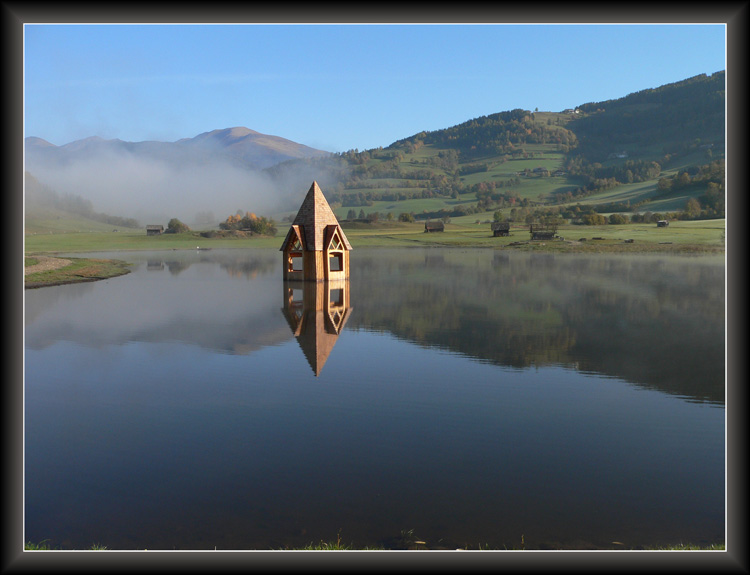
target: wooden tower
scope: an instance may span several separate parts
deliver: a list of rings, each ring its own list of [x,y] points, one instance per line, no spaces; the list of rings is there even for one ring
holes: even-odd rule
[[[280,249],[283,253],[283,280],[323,281],[349,279],[349,252],[352,248],[336,218],[317,183],[313,182],[292,224]]]

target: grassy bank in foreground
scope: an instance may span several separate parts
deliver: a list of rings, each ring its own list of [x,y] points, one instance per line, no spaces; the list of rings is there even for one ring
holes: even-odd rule
[[[323,541],[317,544],[312,543],[301,548],[294,548],[278,549],[274,551],[384,551],[395,550],[379,546],[359,548],[343,543],[339,536],[336,541],[329,542]],[[706,546],[701,546],[680,543],[675,545],[655,547],[646,547],[633,549],[618,546],[612,550],[634,551],[726,551],[725,544],[717,544]],[[24,551],[49,551],[62,550],[51,547],[46,540],[39,543],[26,542],[24,546]],[[525,547],[496,549],[480,545],[476,547],[465,547],[454,549],[458,551],[526,551]],[[411,546],[397,549],[401,550],[430,551],[428,547],[420,546],[420,541]],[[108,547],[98,544],[94,544],[83,551],[108,551]]]
[[[25,288],[35,288],[105,279],[126,274],[130,271],[128,262],[114,260],[90,258],[57,258],[25,257],[25,269],[30,270],[41,267],[46,269],[25,274],[24,279]],[[44,266],[49,261],[52,265]]]

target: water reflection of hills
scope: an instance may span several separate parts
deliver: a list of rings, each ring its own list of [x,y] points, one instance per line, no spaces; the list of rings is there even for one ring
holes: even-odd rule
[[[395,335],[423,344],[442,347],[485,361],[519,368],[555,364],[617,377],[695,399],[724,401],[724,262],[713,259],[639,256],[591,257],[506,253],[489,250],[402,250],[392,258],[383,250],[359,250],[352,271],[353,298],[360,302],[356,319],[351,325],[392,331]]]
[[[244,253],[235,254],[223,252],[213,253],[209,250],[202,251],[196,250],[197,255],[191,251],[180,252],[176,251],[171,254],[165,254],[152,255],[147,259],[146,266],[147,271],[162,271],[166,269],[173,275],[178,275],[195,264],[211,262],[216,263],[232,277],[245,277],[251,280],[261,274],[267,274],[278,265],[277,258],[269,258],[268,254],[258,255],[249,259]]]
[[[358,249],[352,262],[345,302],[357,301],[357,313],[346,320],[347,329],[365,328],[384,331],[425,346],[435,346],[498,365],[517,367],[560,365],[614,377],[698,400],[724,401],[724,262],[711,258],[637,256],[586,256],[510,253],[488,249],[401,249]],[[135,341],[152,342],[181,341],[234,354],[243,354],[296,337],[307,357],[318,358],[306,334],[321,333],[312,326],[326,328],[325,317],[312,319],[303,327],[292,299],[284,315],[279,313],[279,290],[288,290],[281,278],[281,263],[277,250],[220,250],[201,252],[172,252],[131,255],[135,272],[109,282],[47,288],[26,293],[25,338],[28,349],[41,349],[56,341],[71,341],[97,347]]]

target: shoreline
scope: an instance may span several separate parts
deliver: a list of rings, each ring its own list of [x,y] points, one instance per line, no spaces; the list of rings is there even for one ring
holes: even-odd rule
[[[364,249],[393,248],[408,249],[412,247],[429,247],[455,249],[491,249],[499,251],[512,251],[557,254],[577,254],[592,255],[596,254],[625,255],[726,256],[725,246],[698,244],[640,242],[640,244],[609,240],[576,241],[566,240],[538,241],[528,240],[495,246],[430,242],[415,242],[410,245],[399,245],[389,246],[386,242],[359,246]],[[25,260],[35,262],[25,265],[24,274],[24,289],[32,289],[104,280],[130,273],[129,264],[121,260],[114,259],[63,257],[52,255],[60,252],[46,252],[26,255]],[[274,249],[269,245],[246,245],[231,247],[224,246],[220,249]],[[125,252],[158,250],[157,246],[139,249],[119,249],[106,251]],[[197,248],[169,248],[173,251],[193,251]],[[203,251],[213,248],[198,248]]]
[[[111,259],[66,257],[64,258],[40,254],[25,257],[24,280],[24,289],[33,289],[78,283],[93,282],[120,276],[130,273],[129,263],[121,260]]]

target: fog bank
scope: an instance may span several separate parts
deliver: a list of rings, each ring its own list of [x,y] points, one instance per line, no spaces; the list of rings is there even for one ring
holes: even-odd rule
[[[295,208],[288,198],[300,195],[300,190],[284,189],[276,184],[263,172],[250,170],[233,164],[229,160],[213,158],[209,161],[178,164],[160,160],[137,157],[132,154],[106,152],[75,161],[52,165],[37,164],[27,168],[39,181],[61,194],[73,194],[92,201],[95,211],[118,216],[135,218],[141,223],[167,224],[166,219],[177,218],[186,223],[193,222],[198,213],[212,212],[219,221],[240,210],[263,215],[282,210]]]

